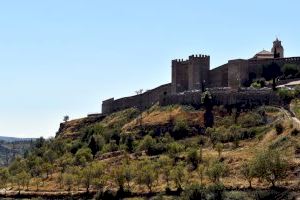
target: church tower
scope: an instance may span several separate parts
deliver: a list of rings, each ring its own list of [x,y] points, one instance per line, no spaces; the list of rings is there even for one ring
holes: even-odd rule
[[[272,50],[271,50],[274,55],[274,58],[283,58],[284,56],[284,49],[282,45],[280,39],[279,41],[277,37],[276,39],[273,43],[273,45]]]

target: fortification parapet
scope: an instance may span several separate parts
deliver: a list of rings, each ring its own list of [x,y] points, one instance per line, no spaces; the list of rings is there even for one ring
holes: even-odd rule
[[[203,57],[204,59],[205,57],[204,61],[205,59],[209,59],[211,57],[209,55],[197,54],[195,55],[193,55],[189,56],[189,61],[196,60],[203,60]]]

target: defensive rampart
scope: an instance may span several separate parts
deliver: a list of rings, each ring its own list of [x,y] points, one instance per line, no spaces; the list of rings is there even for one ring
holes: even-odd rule
[[[263,66],[273,63],[276,63],[282,67],[286,64],[295,64],[300,65],[300,57],[279,58],[269,59],[248,59],[250,60],[241,59],[231,60],[226,64],[214,69],[210,70],[209,69],[210,56],[201,55],[192,56],[187,60],[172,60],[172,83],[163,85],[139,95],[118,99],[116,100],[113,98],[103,101],[102,106],[102,113],[107,114],[129,108],[133,107],[144,110],[158,102],[162,105],[179,104],[185,104],[199,106],[200,104],[201,89],[209,87],[214,98],[214,104],[219,105],[235,105],[239,104],[248,107],[259,105],[276,105],[281,103],[279,97],[271,91],[267,90],[253,90],[249,89],[245,90],[236,90],[236,89],[248,84],[254,79],[262,77]],[[216,87],[228,87],[233,89],[217,90]]]
[[[144,110],[150,107],[159,101],[159,98],[162,97],[169,95],[171,92],[171,84],[166,84],[151,90],[149,90],[139,95],[136,95],[119,99],[115,100],[113,98],[103,101],[102,106],[102,112],[103,114],[107,114],[125,109],[134,107],[139,109]]]
[[[281,105],[283,103],[278,95],[270,89],[262,89],[258,90],[254,89],[244,89],[236,90],[228,88],[223,88],[221,89],[213,89],[209,90],[212,96],[212,100],[214,105],[234,106],[238,106],[242,108],[251,108],[263,105]],[[196,107],[202,107],[201,101],[201,97],[202,91],[195,91],[193,92],[189,92],[181,93],[174,95],[169,95],[163,98],[161,97],[159,102],[161,106],[165,106],[175,104],[190,105]]]

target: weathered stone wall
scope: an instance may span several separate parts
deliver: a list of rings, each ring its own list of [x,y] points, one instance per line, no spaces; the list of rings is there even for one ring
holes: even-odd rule
[[[188,79],[189,83],[188,90],[196,90],[202,88],[203,81],[208,82],[209,76],[210,61],[210,57],[206,55],[191,55],[193,56],[189,56],[189,66]]]
[[[263,66],[268,65],[274,62],[275,63],[282,67],[286,64],[295,64],[300,65],[300,57],[292,57],[288,58],[284,58],[264,59],[257,59],[243,60],[239,59],[237,60],[232,60],[228,62],[228,86],[234,88],[238,88],[239,86],[246,85],[250,81],[256,78],[261,78],[262,76],[263,70]],[[211,75],[214,76],[214,74]]]
[[[172,83],[164,85],[139,95],[114,100],[113,98],[102,102],[102,113],[107,114],[132,107],[136,107],[143,110],[150,107],[158,101],[163,105],[177,104],[199,104],[199,101],[201,92],[186,92],[184,91],[196,90],[200,90],[204,80],[205,82],[205,87],[211,88],[216,87],[225,87],[238,88],[243,85],[248,81],[254,78],[261,78],[263,66],[274,62],[282,66],[285,64],[296,64],[300,65],[300,57],[265,59],[254,60],[256,59],[245,60],[239,59],[235,60],[231,60],[226,64],[212,70],[209,69],[210,56],[198,55],[196,56],[190,56],[188,60],[172,60]],[[223,91],[213,90],[213,95],[215,95],[216,104],[223,104],[225,105],[234,103],[257,104],[273,104],[279,101],[276,95],[269,91],[246,91],[234,92],[237,90]],[[183,92],[185,94],[176,95]]]
[[[249,75],[254,74],[256,75],[256,78],[260,78],[262,75],[263,70],[263,66],[268,65],[274,62],[275,63],[282,67],[286,64],[295,64],[300,65],[300,57],[291,57],[289,58],[284,58],[266,59],[256,60],[252,59],[248,60],[249,71]]]
[[[172,63],[172,93],[176,94],[175,93],[184,91],[188,90],[188,84],[189,86],[188,77],[188,73],[189,65],[188,61],[180,60],[173,60]]]
[[[109,98],[111,99],[104,100],[102,103],[102,113],[104,113],[104,114],[113,112],[114,108],[113,110],[114,104],[114,98]]]
[[[238,105],[242,108],[249,108],[258,106],[263,105],[281,105],[282,101],[278,95],[270,89],[261,90],[249,89],[237,90],[231,89],[221,90],[214,89],[210,90],[214,105],[218,105],[231,106]],[[187,92],[173,95],[169,95],[163,98],[160,98],[160,105],[165,106],[175,104],[192,105],[190,106],[201,107],[201,91],[197,91],[195,92]]]
[[[209,77],[207,87],[228,87],[228,64],[226,64],[216,68],[209,71]]]
[[[171,84],[165,84],[154,89],[147,91],[140,95],[136,95],[119,99],[115,100],[113,98],[102,102],[102,112],[103,114],[107,114],[129,108],[135,107],[142,110],[146,109],[150,107],[159,101],[159,98],[165,96],[169,95],[171,92]]]
[[[203,81],[209,82],[208,81],[209,77],[210,57],[206,55],[192,55],[191,57],[190,55],[188,60],[173,60],[172,63],[172,93],[174,94],[185,91],[190,90],[200,89],[202,87]]]
[[[248,60],[238,59],[236,60],[230,60],[228,63],[228,86],[233,88],[237,88],[241,86],[242,84],[243,83],[248,80],[249,74],[248,64]]]

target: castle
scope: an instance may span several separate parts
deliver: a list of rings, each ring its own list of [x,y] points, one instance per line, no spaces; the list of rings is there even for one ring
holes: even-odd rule
[[[180,59],[172,60],[172,79],[171,83],[166,84],[140,94],[115,100],[114,98],[109,99],[102,102],[102,113],[107,114],[132,107],[136,107],[142,110],[149,108],[157,102],[163,104],[167,104],[166,99],[171,100],[168,102],[173,102],[172,99],[179,99],[174,103],[179,103],[186,100],[180,100],[178,95],[188,92],[190,95],[194,92],[199,92],[204,91],[205,88],[222,88],[222,90],[238,88],[244,86],[249,86],[253,80],[262,77],[263,70],[263,66],[275,63],[282,67],[286,64],[300,64],[300,57],[284,57],[284,49],[280,40],[276,39],[273,43],[271,51],[264,50],[256,54],[251,59],[241,59],[229,60],[226,64],[210,70],[210,56],[206,55],[192,55],[186,60]],[[270,100],[267,98],[265,103]]]

